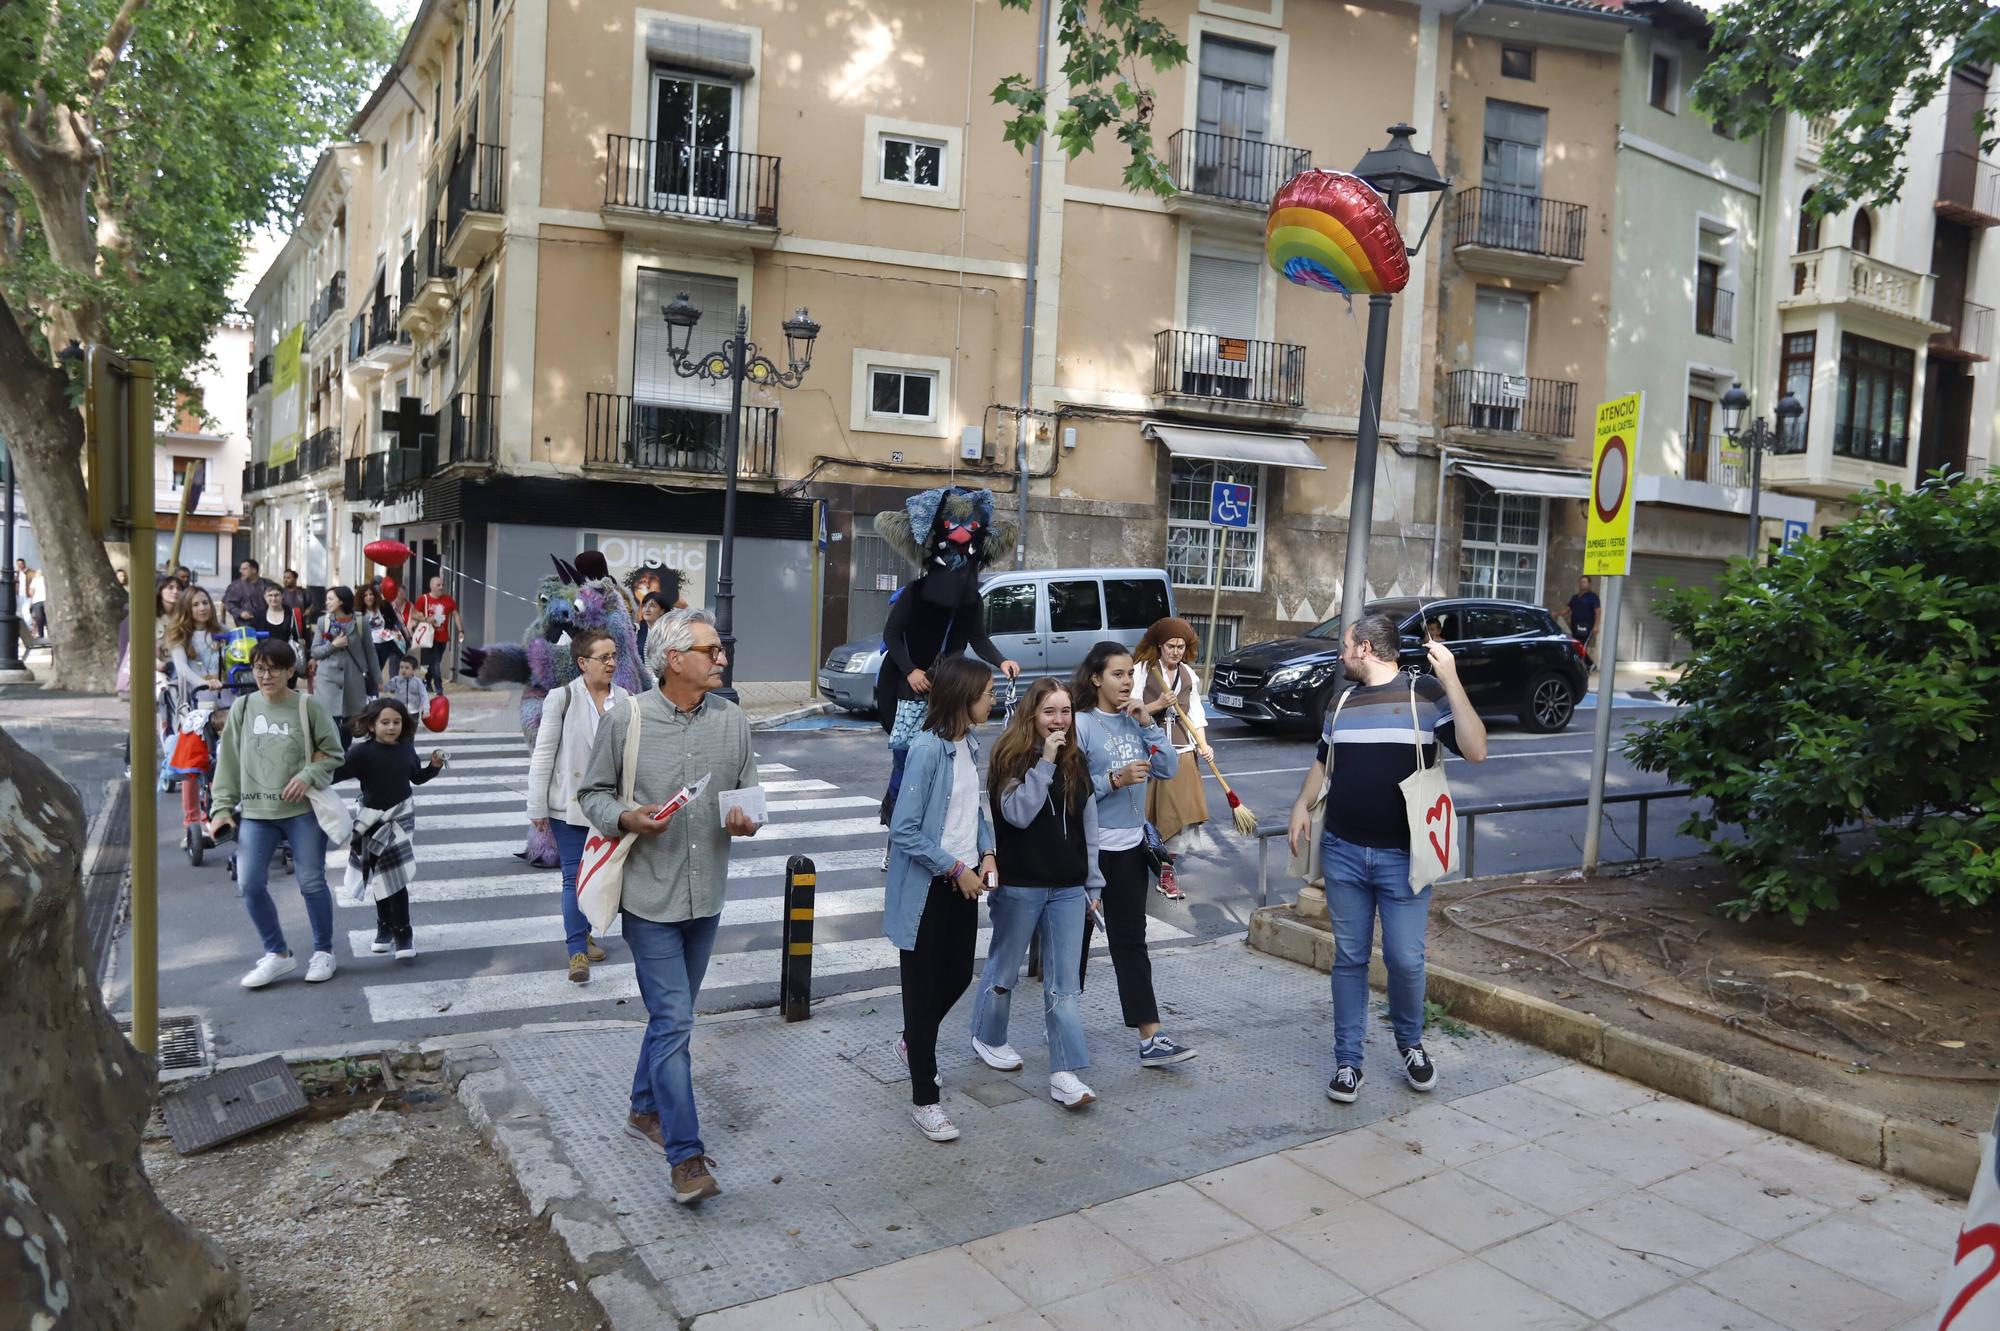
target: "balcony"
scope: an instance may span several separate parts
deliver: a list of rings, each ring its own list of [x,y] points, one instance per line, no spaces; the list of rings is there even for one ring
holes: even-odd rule
[[[585,466],[680,472],[712,476],[724,476],[724,428],[726,414],[670,404],[637,402],[625,395],[589,393],[586,400]],[[778,433],[778,410],[773,407],[743,407],[739,440],[737,474],[740,479],[768,479],[775,476]]]
[[[1441,422],[1442,426],[1477,433],[1532,436],[1566,440],[1574,437],[1577,384],[1478,370],[1458,370],[1447,375],[1445,409]]]
[[[339,433],[336,427],[326,427],[309,436],[299,450],[298,457],[301,475],[311,475],[338,465],[341,457]]]
[[[412,354],[410,334],[399,327],[396,301],[386,294],[377,296],[363,315],[358,315],[350,327],[349,348],[354,374],[364,376],[384,373],[407,362]]]
[[[498,394],[458,394],[452,399],[449,422],[448,451],[441,461],[442,465],[491,465],[497,458]]]
[[[416,252],[405,258],[401,275],[399,323],[404,330],[424,337],[441,325],[449,312],[454,293],[455,269],[444,260],[445,222],[435,219],[425,230]]]
[[[608,137],[604,203],[600,215],[606,226],[635,238],[663,241],[712,250],[769,249],[779,232],[780,158],[674,141],[658,141],[613,134]]]
[[[1727,342],[1734,341],[1733,310],[1735,292],[1719,286],[1708,286],[1697,283],[1695,294],[1695,331],[1700,335]]]
[[[350,456],[345,459],[343,470],[343,500],[348,503],[358,503],[369,497],[366,493],[366,483],[368,456]],[[380,498],[379,477],[374,498]]]
[[[1778,301],[1780,310],[1820,306],[1850,307],[1899,318],[1929,333],[1939,330],[1927,315],[1932,306],[1932,277],[1892,265],[1839,245],[1792,256],[1792,295]]]
[[[345,272],[336,272],[327,285],[314,300],[308,322],[308,337],[316,337],[323,327],[346,307]]]
[[[1940,153],[1938,186],[1934,209],[1937,214],[1959,224],[1982,229],[2000,224],[2000,167],[1970,151],[1949,149]]]
[[[1284,182],[1312,165],[1310,150],[1197,130],[1180,130],[1169,138],[1166,166],[1178,193],[1165,201],[1169,212],[1246,224],[1262,232],[1270,202]]]
[[[1207,333],[1167,328],[1156,333],[1154,395],[1173,400],[1172,405],[1217,410],[1236,415],[1235,407],[1261,407],[1297,411],[1304,408],[1305,347],[1295,345],[1219,336]]]
[[[504,232],[504,185],[506,162],[504,146],[476,143],[463,147],[452,163],[447,192],[444,262],[458,268],[474,267],[496,249]]]
[[[1833,456],[1903,468],[1907,464],[1909,444],[1907,429],[1896,432],[1852,424],[1836,424],[1833,433]]]
[[[273,359],[270,354],[266,354],[257,360],[255,372],[257,388],[261,388],[270,384],[273,376]]]
[[[1718,434],[1688,439],[1683,471],[1683,480],[1711,483],[1726,488],[1742,488],[1748,485],[1746,454],[1725,435]]]
[[[1586,205],[1562,202],[1531,194],[1481,187],[1459,193],[1455,202],[1454,251],[1462,269],[1546,285],[1560,282],[1582,265],[1588,212]]]
[[[1832,136],[1835,122],[1831,116],[1809,118],[1802,128],[1799,157],[1806,165],[1817,166],[1823,149]]]
[[[259,386],[259,380],[257,371],[254,365],[247,373],[246,390],[246,399],[254,396]]]
[[[1933,308],[1933,321],[1946,325],[1946,331],[1932,334],[1928,352],[1932,358],[1965,362],[1984,362],[1991,357],[1994,312],[1992,308],[1969,301],[1961,301],[1953,308]]]

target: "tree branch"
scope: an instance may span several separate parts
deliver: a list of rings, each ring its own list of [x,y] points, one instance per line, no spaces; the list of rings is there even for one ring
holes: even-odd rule
[[[147,6],[148,0],[124,0],[119,12],[108,29],[104,40],[90,61],[86,81],[90,100],[94,103],[106,84],[111,71],[122,56],[131,36],[139,11]]]

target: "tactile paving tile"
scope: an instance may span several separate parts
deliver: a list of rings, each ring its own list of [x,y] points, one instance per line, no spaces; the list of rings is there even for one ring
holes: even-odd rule
[[[1371,997],[1367,1060],[1379,1073],[1357,1105],[1335,1106],[1322,1093],[1331,1069],[1331,1014],[1326,977],[1229,942],[1155,956],[1155,985],[1174,1037],[1201,1050],[1198,1059],[1165,1071],[1138,1067],[1136,1038],[1121,1025],[1111,967],[1094,971],[1082,1007],[1093,1067],[1081,1073],[1100,1098],[1089,1110],[1068,1114],[1046,1099],[1046,1052],[1038,1001],[1018,1003],[1010,1035],[1026,1066],[1011,1077],[980,1066],[969,1050],[970,993],[946,1020],[939,1048],[945,1106],[964,1133],[956,1144],[930,1144],[908,1123],[908,1083],[894,1054],[901,1004],[891,1001],[823,1008],[806,1022],[738,1021],[697,1026],[692,1055],[703,1138],[724,1193],[695,1210],[671,1202],[665,1160],[622,1134],[639,1030],[524,1034],[499,1043],[512,1072],[546,1109],[553,1128],[593,1197],[605,1202],[684,1317],[744,1302],[1041,1220],[1353,1128],[1427,1103],[1392,1077],[1394,1042]],[[1442,1083],[1433,1099],[1448,1101],[1563,1066],[1563,1058],[1481,1031],[1465,1041],[1431,1032]]]

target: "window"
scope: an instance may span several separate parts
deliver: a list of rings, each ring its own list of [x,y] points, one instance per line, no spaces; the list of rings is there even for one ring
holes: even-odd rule
[[[1218,559],[1223,589],[1259,590],[1261,582],[1261,561],[1265,503],[1264,468],[1258,465],[1216,462],[1175,456],[1172,460],[1169,481],[1167,570],[1175,586],[1215,587]],[[1218,481],[1251,485],[1253,492],[1249,529],[1220,529],[1209,525],[1211,485]],[[1218,538],[1226,530],[1226,543]]]
[[[1834,455],[1899,466],[1907,462],[1910,408],[1915,357],[1914,351],[1850,334],[1842,334],[1833,449]]]
[[[1274,49],[1204,36],[1199,47],[1196,117],[1197,144],[1191,164],[1193,193],[1262,204],[1285,177],[1265,143],[1269,142],[1275,55]]]
[[[471,32],[471,59],[476,62],[480,53],[481,46],[482,26],[481,21],[482,9],[477,0],[471,0],[469,7],[469,16]]]
[[[385,172],[389,164],[390,148],[388,139],[385,138],[377,143],[377,156],[376,169],[379,174]]]
[[[1546,501],[1534,496],[1504,495],[1472,482],[1466,494],[1460,553],[1458,595],[1540,602]]]
[[[1036,633],[1036,585],[1031,583],[1007,585],[991,589],[984,595],[984,611],[985,625],[989,635],[1008,634],[1024,635]]]
[[[177,494],[186,488],[190,475],[201,465],[201,459],[197,457],[174,455],[171,461],[171,490]]]
[[[1677,113],[1678,63],[1674,56],[1656,51],[1651,58],[1649,92],[1649,104],[1654,108],[1670,114]]]
[[[433,85],[433,104],[430,139],[434,145],[439,141],[441,129],[442,90],[440,85]]]
[[[1520,636],[1525,632],[1516,611],[1498,607],[1470,607],[1465,612],[1465,633],[1468,638],[1482,640],[1502,639]]]
[[[734,158],[738,88],[732,81],[677,70],[655,69],[653,81],[653,152],[652,189],[657,207],[671,211],[720,216],[730,216],[732,175],[740,175]],[[740,178],[734,182],[739,191],[748,186]]]
[[[1093,580],[1048,582],[1049,625],[1051,634],[1098,633],[1103,630],[1103,617],[1099,599],[1098,584]]]
[[[1143,630],[1171,614],[1166,584],[1156,578],[1142,579],[1107,579],[1103,584],[1109,627],[1114,630],[1127,629]]]
[[[880,141],[880,178],[883,182],[927,189],[938,189],[942,187],[945,147],[943,143],[884,134]]]
[[[1186,303],[1186,324],[1191,336],[1179,339],[1171,370],[1178,373],[1181,394],[1247,400],[1253,389],[1253,359],[1239,349],[1224,348],[1222,340],[1253,340],[1257,335],[1262,266],[1259,261],[1234,255],[1195,252],[1189,256]]]
[[[935,395],[936,377],[932,372],[891,368],[871,367],[869,371],[870,394],[868,411],[871,416],[910,420],[929,421],[935,419]]]
[[[1874,225],[1871,214],[1865,208],[1857,212],[1853,225],[1851,247],[1857,253],[1867,255],[1872,254],[1872,242]]]
[[[1684,480],[1705,482],[1710,480],[1710,458],[1714,428],[1715,402],[1709,398],[1691,395],[1688,399],[1683,469]]]
[[[726,276],[639,268],[636,289],[631,439],[635,465],[688,469],[712,458],[721,447],[730,394],[729,384],[680,377],[673,369],[665,323],[659,311],[683,291],[702,312],[702,319],[691,332],[690,346],[696,351],[717,346],[733,324],[738,305],[735,279]]]
[[[453,87],[453,107],[458,104],[462,95],[464,72],[464,60],[465,52],[464,43],[461,41],[454,46],[453,55],[454,66]]]
[[[1733,334],[1733,293],[1725,285],[1728,264],[1726,252],[1729,233],[1704,224],[1699,229],[1695,298],[1696,330],[1698,334],[1730,341]]]
[[[1818,191],[1809,188],[1801,198],[1795,253],[1808,253],[1820,249],[1820,218],[1812,208]]]
[[[1210,642],[1210,623],[1206,615],[1190,613],[1183,616],[1197,635],[1202,659],[1212,661],[1235,650],[1238,644],[1241,616],[1221,616],[1215,622],[1214,640]]]
[[[1503,77],[1528,81],[1533,81],[1535,77],[1535,53],[1533,47],[1515,46],[1503,46],[1501,53],[1501,72]]]
[[[1816,347],[1816,334],[1812,332],[1785,335],[1781,348],[1780,392],[1792,394],[1807,409],[1790,425],[1781,425],[1773,452],[1783,454],[1797,454],[1806,452],[1808,423],[1810,415],[1813,369]]]

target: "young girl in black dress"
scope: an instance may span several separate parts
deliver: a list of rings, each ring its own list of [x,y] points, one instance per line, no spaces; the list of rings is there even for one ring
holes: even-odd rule
[[[373,896],[379,926],[371,951],[407,960],[416,956],[409,912],[408,886],[415,873],[413,786],[426,783],[441,771],[445,760],[442,750],[433,750],[427,763],[418,758],[415,742],[416,721],[400,702],[384,696],[370,702],[352,724],[357,739],[332,777],[335,783],[354,777],[360,784],[360,796],[348,852],[346,887],[350,900]]]

